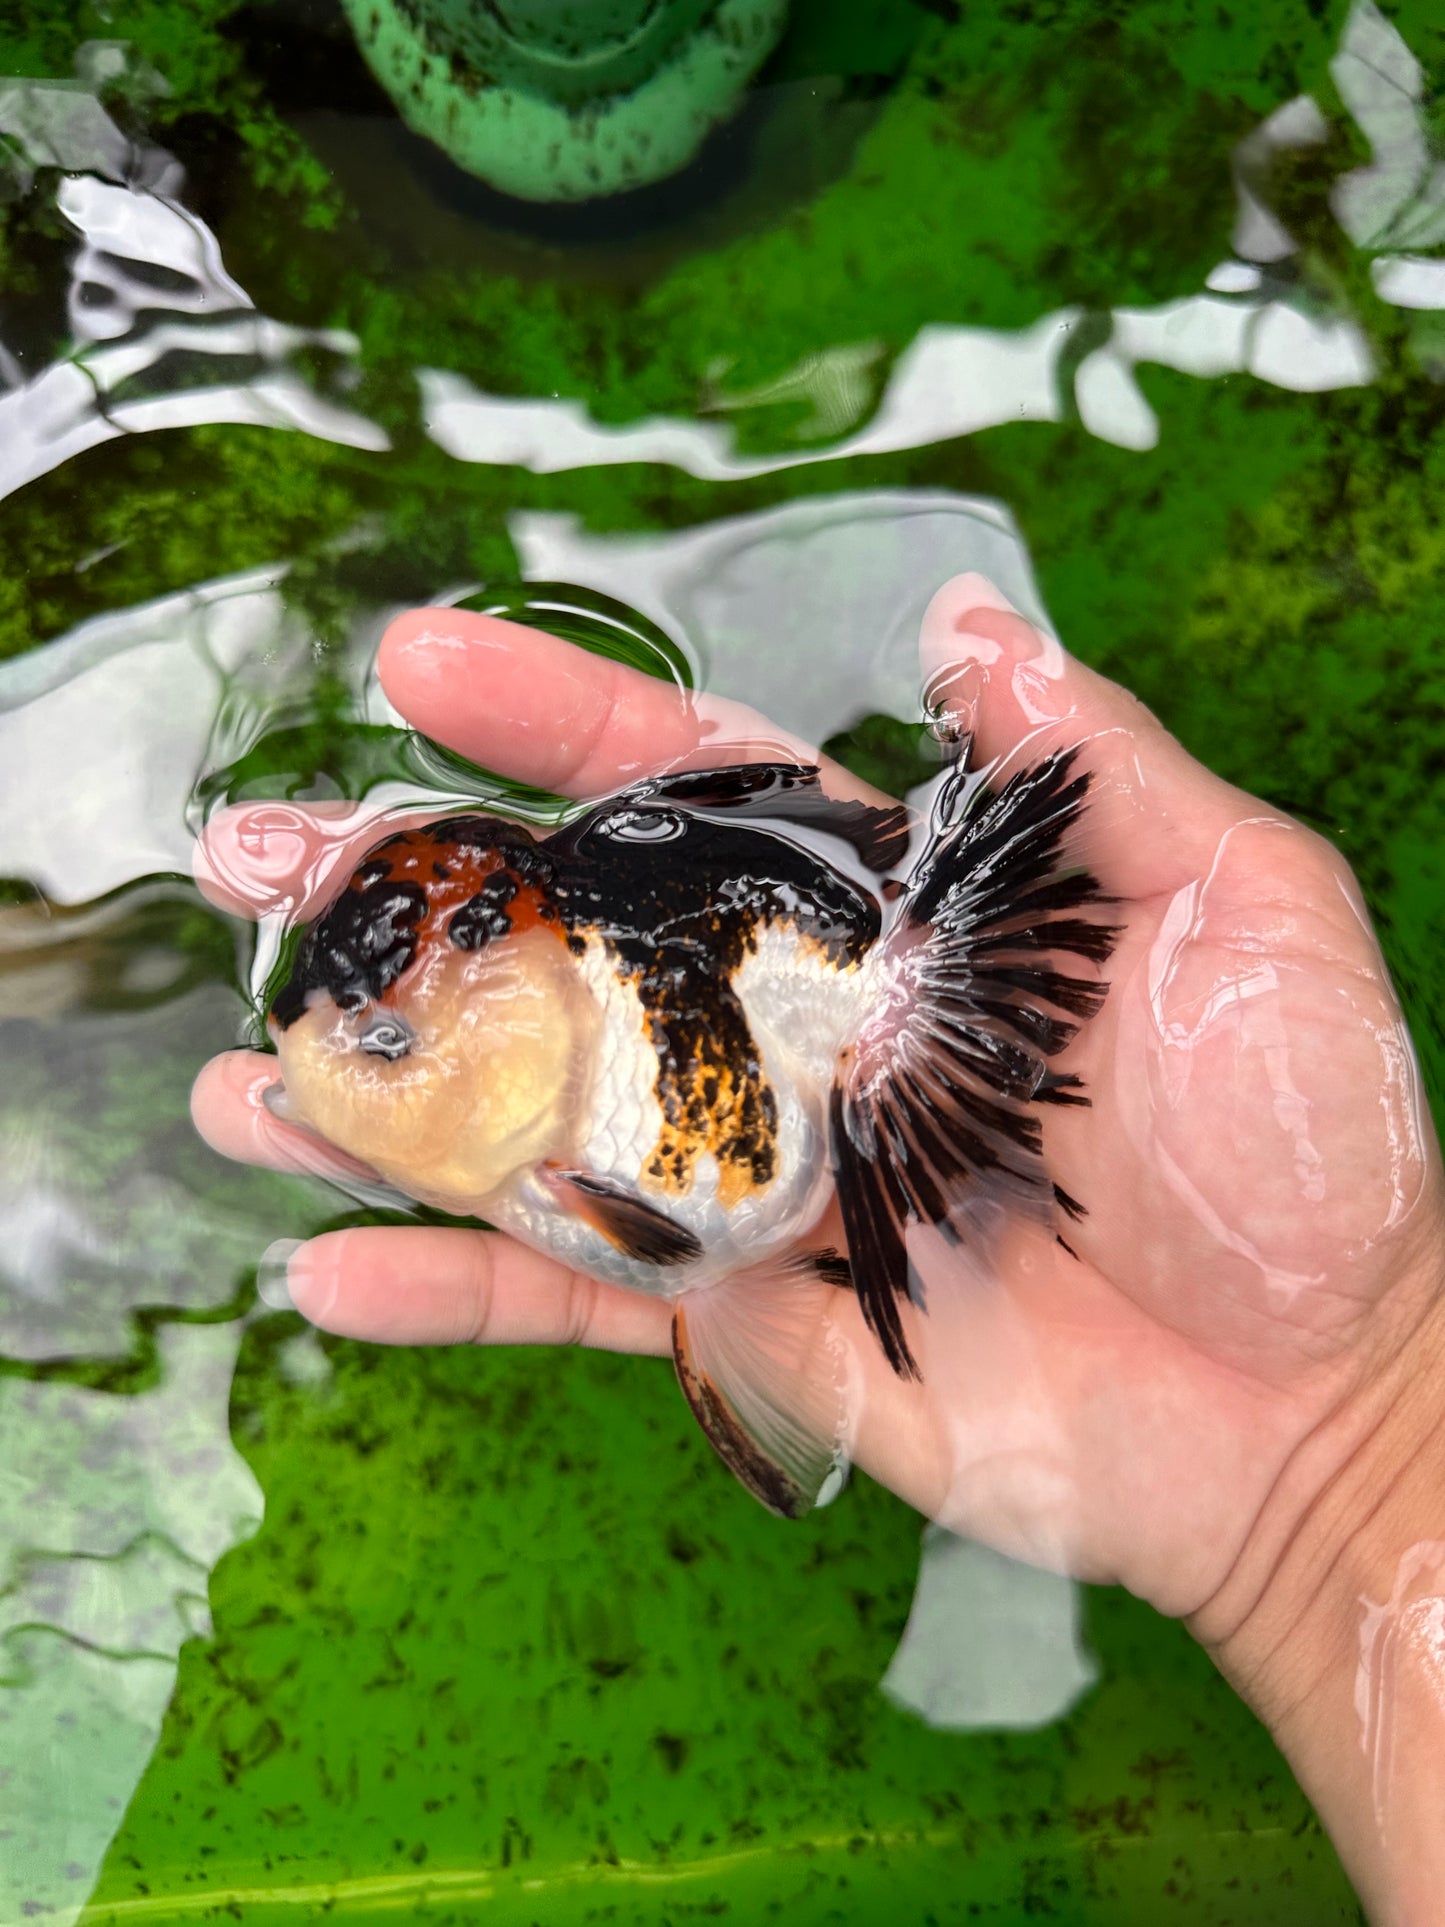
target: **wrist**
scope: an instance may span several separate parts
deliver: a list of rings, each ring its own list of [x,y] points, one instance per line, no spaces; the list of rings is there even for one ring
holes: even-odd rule
[[[1438,1920],[1445,1883],[1445,1306],[1437,1279],[1421,1268],[1399,1293],[1391,1330],[1379,1338],[1368,1370],[1302,1444],[1276,1485],[1226,1583],[1189,1623],[1225,1675],[1268,1725],[1315,1805],[1374,1921],[1402,1927]]]

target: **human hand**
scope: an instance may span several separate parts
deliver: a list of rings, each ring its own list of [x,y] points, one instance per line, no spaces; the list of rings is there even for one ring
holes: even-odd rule
[[[1279,1587],[1281,1555],[1317,1522],[1320,1502],[1379,1448],[1382,1420],[1410,1413],[1440,1325],[1440,1170],[1397,1006],[1349,871],[1323,841],[1206,773],[1127,694],[1068,658],[974,576],[940,590],[924,622],[923,664],[933,695],[974,728],[980,758],[1013,765],[1080,742],[1092,774],[1088,854],[1123,922],[1104,1008],[1057,1063],[1083,1077],[1093,1108],[1049,1113],[1045,1143],[1052,1176],[1089,1211],[1064,1250],[1039,1228],[1020,1224],[981,1265],[940,1249],[919,1252],[930,1311],[907,1322],[923,1383],[897,1379],[842,1293],[833,1316],[849,1358],[851,1453],[864,1468],[950,1527],[1096,1580],[1116,1580],[1191,1623],[1243,1689],[1278,1723],[1314,1683],[1308,1656],[1279,1653],[1310,1585]],[[379,665],[389,696],[419,729],[522,781],[590,797],[663,767],[778,753],[779,735],[744,709],[680,693],[514,625],[451,611],[419,611],[392,625]],[[416,1229],[346,1231],[312,1241],[290,1266],[293,1301],[320,1324],[358,1336],[402,1342],[581,1342],[662,1354],[670,1348],[668,1307],[578,1276],[493,1234]],[[375,825],[261,804],[226,814],[209,831],[199,872],[230,907],[311,914],[375,837]],[[315,1147],[260,1106],[272,1060],[238,1052],[214,1062],[197,1084],[196,1121],[218,1149],[270,1163],[312,1168]],[[1353,1540],[1360,1519],[1337,1518],[1333,1540]],[[830,770],[828,786],[855,794],[859,786]]]

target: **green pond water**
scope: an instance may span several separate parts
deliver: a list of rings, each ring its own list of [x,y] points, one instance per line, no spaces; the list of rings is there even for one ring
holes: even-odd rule
[[[1329,1846],[1276,1750],[1181,1630],[1114,1590],[1045,1590],[1022,1640],[987,1603],[1028,1581],[934,1542],[948,1679],[896,1661],[919,1570],[919,1520],[863,1477],[801,1526],[767,1517],[717,1466],[661,1363],[588,1354],[383,1350],[317,1336],[255,1293],[264,1246],[365,1215],[321,1183],[224,1165],[191,1132],[187,1091],[207,1055],[249,1038],[275,943],[206,906],[189,879],[193,832],[219,802],[503,792],[400,730],[370,675],[377,637],[398,606],[473,596],[760,705],[895,790],[926,774],[911,656],[918,613],[947,575],[977,565],[1148,702],[1208,765],[1326,831],[1361,873],[1440,1114],[1445,1085],[1445,21],[1428,1],[1269,0],[1230,12],[1184,0],[897,0],[761,9],[735,95],[680,131],[671,175],[592,200],[521,200],[465,171],[407,122],[366,63],[337,0],[9,0],[0,19],[0,1925],[396,1917],[512,1923],[842,1922],[1341,1923],[1362,1918]],[[612,6],[614,89],[684,57],[706,7],[667,34]],[[569,70],[564,129],[592,111]],[[513,78],[561,57],[545,34]]]

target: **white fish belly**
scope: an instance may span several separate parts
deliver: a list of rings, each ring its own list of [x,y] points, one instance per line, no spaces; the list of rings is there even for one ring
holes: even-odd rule
[[[720,1171],[710,1152],[697,1159],[687,1191],[657,1197],[640,1181],[662,1135],[664,1120],[657,1094],[658,1060],[638,993],[617,973],[599,941],[578,961],[599,1013],[599,1049],[578,1116],[574,1154],[578,1167],[641,1195],[699,1238],[704,1256],[687,1266],[657,1267],[627,1257],[593,1226],[558,1209],[554,1194],[533,1175],[522,1179],[490,1203],[493,1221],[567,1263],[625,1287],[670,1298],[752,1264],[796,1239],[821,1215],[830,1194],[826,1107],[837,1055],[860,1019],[866,993],[862,969],[841,970],[788,929],[767,928],[733,978],[777,1106],[775,1175],[770,1183],[726,1207],[720,1197]]]

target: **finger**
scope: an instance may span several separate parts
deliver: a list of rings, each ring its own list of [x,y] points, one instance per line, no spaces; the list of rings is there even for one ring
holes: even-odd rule
[[[287,1261],[286,1282],[293,1305],[313,1323],[340,1335],[394,1344],[558,1344],[661,1356],[671,1350],[671,1310],[665,1301],[611,1286],[529,1250],[503,1234],[420,1227],[347,1229],[324,1234],[297,1247]]]
[[[318,913],[371,847],[388,833],[403,830],[437,813],[417,810],[389,811],[362,803],[322,802],[303,807],[283,802],[237,804],[218,811],[202,829],[192,854],[193,872],[203,895],[227,912],[255,918],[277,913],[301,922]]]
[[[196,1078],[191,1095],[192,1118],[200,1135],[215,1151],[235,1161],[329,1180],[376,1179],[370,1168],[298,1127],[279,1120],[265,1107],[264,1092],[281,1081],[276,1057],[252,1050],[227,1051],[206,1064]]]
[[[772,724],[746,705],[714,695],[690,692],[522,624],[447,607],[409,611],[390,624],[381,644],[377,667],[388,698],[417,728],[482,765],[522,782],[571,796],[592,797],[661,770],[722,761],[818,760],[816,749]],[[876,800],[876,793],[833,764],[824,763],[825,785],[833,794]]]
[[[417,728],[512,779],[577,796],[598,795],[644,775],[697,762],[781,759],[822,763],[824,785],[832,795],[885,802],[878,792],[742,704],[684,691],[524,625],[456,610],[416,610],[394,621],[383,642],[379,664],[389,697]],[[303,806],[270,801],[223,808],[205,825],[193,853],[193,870],[203,895],[226,911],[255,918],[274,913],[302,922],[322,910],[344,877],[383,835],[429,820],[427,810],[384,811],[358,803],[324,802]]]
[[[1090,809],[1093,831],[1106,843],[1110,887],[1136,898],[1173,890],[1206,872],[1221,839],[1242,817],[1270,815],[1265,806],[1206,771],[1131,693],[1070,656],[1057,639],[1032,625],[980,574],[956,577],[937,592],[924,615],[919,652],[927,700],[970,729],[981,762],[1036,761],[1054,747],[1085,743],[1094,783]]]

